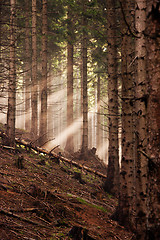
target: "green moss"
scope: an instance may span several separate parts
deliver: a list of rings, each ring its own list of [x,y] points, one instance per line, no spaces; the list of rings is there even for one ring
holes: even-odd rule
[[[54,233],[50,239],[50,240],[63,239],[65,240],[66,239],[66,235],[64,233],[60,232],[56,233]],[[68,240],[71,238],[67,238]]]
[[[81,198],[77,197],[77,200],[82,203],[88,205],[90,204],[85,200]]]
[[[110,200],[112,197],[112,195],[108,193],[107,192],[107,196]]]
[[[103,206],[93,205],[93,207],[98,208],[96,209],[100,210],[104,212],[107,212],[107,208],[106,210]]]
[[[85,204],[91,207],[95,208],[104,212],[107,212],[107,209],[106,209],[102,206],[94,204],[95,203],[90,203],[84,199],[77,197],[77,200],[83,204]]]

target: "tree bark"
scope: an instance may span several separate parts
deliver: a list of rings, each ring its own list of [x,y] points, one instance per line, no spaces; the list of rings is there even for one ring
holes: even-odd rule
[[[28,0],[25,0],[25,10],[26,8],[25,15],[25,56],[26,59],[25,64],[25,128],[29,133],[30,131],[30,112],[29,114],[30,108],[30,74],[30,46],[29,35],[30,31],[29,26],[29,4]]]
[[[101,84],[101,80],[100,75],[98,72],[97,79],[98,77],[97,82],[97,133],[96,131],[97,136],[96,139],[97,137],[96,145],[98,149],[100,147],[101,139],[101,117],[100,113],[101,115],[100,106],[100,99],[101,101],[100,96]]]
[[[67,54],[67,128],[69,128],[73,123],[73,26],[72,21],[73,21],[72,17],[71,10],[70,8],[68,11],[68,35]],[[69,135],[67,138],[65,149],[69,152],[74,152],[74,148],[72,130],[69,134]]]
[[[135,65],[136,63],[135,92],[135,98],[136,128],[136,140],[135,144],[136,152],[135,160],[136,174],[135,191],[136,189],[136,213],[137,239],[145,239],[146,229],[147,231],[148,217],[148,212],[147,187],[148,182],[147,165],[148,161],[144,155],[140,154],[139,150],[146,152],[147,142],[147,138],[146,109],[146,100],[145,102],[147,92],[146,85],[147,87],[146,76],[146,45],[144,33],[146,26],[146,0],[136,0],[135,9],[135,25],[137,38],[136,36],[135,41],[135,54],[136,58]]]
[[[42,145],[46,142],[48,138],[47,129],[47,0],[43,0],[42,3],[42,77],[40,86],[41,90],[41,107],[40,124],[40,145]]]
[[[113,194],[117,194],[118,193],[119,183],[119,159],[118,132],[118,96],[117,75],[117,59],[116,38],[116,33],[115,29],[116,23],[115,0],[110,0],[108,1],[107,2],[107,10],[108,8],[107,16],[107,20],[108,24],[107,29],[108,38],[107,36],[108,48],[107,58],[108,62],[108,101],[109,119],[108,117],[109,123],[109,157],[108,161],[107,180],[105,184],[105,190]]]
[[[87,21],[85,16],[83,15],[82,24],[83,28],[82,43],[82,72],[83,92],[83,124],[82,141],[82,145],[81,150],[82,154],[87,155],[88,149],[88,101],[87,84],[87,37],[86,28],[87,24],[86,20]],[[86,2],[82,1],[83,7],[83,14],[84,14],[85,8],[85,3]]]
[[[148,195],[149,203],[148,230],[147,234],[149,239],[160,239],[160,224],[159,226],[160,220],[160,110],[159,112],[160,106],[160,40],[159,36],[160,30],[160,19],[157,17],[160,16],[160,2],[157,0],[147,0],[147,18],[145,34],[146,34],[147,58],[147,75],[148,83],[149,87],[148,92],[149,93],[147,101],[148,129],[148,142],[147,149],[148,155],[151,159],[148,159]]]
[[[37,23],[36,10],[36,0],[32,0],[32,81],[31,98],[32,115],[31,118],[31,131],[33,135],[33,138],[36,138],[38,133],[38,116],[37,97],[38,93],[37,76],[37,35],[36,37],[37,33],[36,28]]]
[[[127,26],[125,20],[133,30],[134,22],[134,16],[133,11],[131,15],[130,10],[134,8],[134,0],[126,0],[121,3],[121,20],[121,32],[122,36],[121,41],[121,68],[122,90],[122,157],[121,164],[120,183],[120,187],[119,202],[117,210],[118,212],[117,217],[119,222],[129,228],[133,228],[135,225],[134,213],[135,209],[135,192],[134,190],[135,176],[134,159],[135,161],[134,152],[134,117],[134,61],[135,57],[134,50],[134,40]]]
[[[11,4],[10,8],[11,12],[10,17],[10,57],[9,76],[8,97],[8,102],[7,121],[7,131],[8,143],[10,146],[14,146],[15,140],[15,120],[16,102],[16,74],[15,55],[15,35],[16,31],[15,26],[15,0],[10,0],[10,4]]]

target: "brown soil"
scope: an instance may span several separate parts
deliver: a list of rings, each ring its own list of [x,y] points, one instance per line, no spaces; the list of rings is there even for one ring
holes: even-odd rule
[[[109,218],[114,211],[117,204],[117,199],[103,191],[102,186],[104,180],[99,177],[83,171],[83,172],[76,168],[63,162],[58,163],[53,159],[33,151],[28,152],[23,148],[19,148],[20,153],[15,153],[14,149],[5,149],[1,146],[0,151],[0,201],[1,205],[0,212],[0,240],[35,239],[35,240],[44,239],[63,239],[67,240],[72,239],[79,240],[83,239],[98,240],[122,240],[126,239],[131,240],[134,235],[116,222]],[[75,159],[92,168],[97,168],[98,171],[104,173],[106,170],[104,165],[92,153],[88,155],[88,160],[80,159],[77,152]],[[17,159],[21,157],[23,166],[17,164]]]

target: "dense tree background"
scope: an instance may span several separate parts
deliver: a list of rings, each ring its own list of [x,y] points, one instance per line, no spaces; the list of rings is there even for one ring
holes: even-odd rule
[[[119,197],[119,203],[113,218],[117,220],[122,224],[136,232],[138,239],[159,239],[160,201],[159,179],[160,165],[160,114],[160,37],[160,0],[73,0],[42,0],[23,1],[15,0],[1,0],[0,25],[1,34],[0,39],[0,67],[0,122],[7,124],[5,144],[14,146],[15,128],[23,128],[31,133],[33,142],[50,150],[57,145],[71,153],[79,150],[87,162],[87,151],[93,147],[97,149],[97,154],[108,166],[107,179],[104,185],[105,190]]]

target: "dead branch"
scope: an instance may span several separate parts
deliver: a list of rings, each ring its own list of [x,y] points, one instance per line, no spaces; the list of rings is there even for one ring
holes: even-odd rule
[[[25,232],[35,237],[37,238],[35,239],[42,239],[39,237],[40,236],[31,232],[22,225],[16,222],[12,223],[14,224],[9,224],[6,222],[4,223],[0,223],[0,226],[6,228],[8,228],[11,232],[16,233],[15,231],[18,231],[18,233],[21,228],[21,231]],[[18,238],[16,239],[20,239],[22,240],[22,238],[22,236],[18,237],[17,235]],[[27,239],[25,238],[23,238],[23,239]]]
[[[50,150],[50,153],[54,150],[60,146],[61,145],[58,145],[56,146]]]
[[[144,151],[140,150],[138,150],[138,152],[145,156],[148,160],[152,160],[150,156],[147,155]]]
[[[95,201],[93,202],[88,200],[88,199],[81,197],[80,197],[83,201],[91,205],[92,206],[98,207],[103,205],[105,207],[110,207],[112,210],[111,206],[110,206],[107,204],[101,203],[103,202]],[[79,196],[74,194],[68,193],[68,195],[72,198],[74,198],[79,199]]]
[[[47,133],[44,133],[44,134],[40,136],[34,140],[30,142],[31,145],[37,142],[44,137]]]
[[[10,209],[10,212],[34,212],[41,209],[37,208],[26,208],[24,209],[16,209],[18,210],[14,209]]]
[[[17,150],[13,147],[2,145],[2,148],[4,149],[11,150],[15,150],[13,151]]]
[[[22,217],[18,215],[14,214],[11,212],[5,211],[7,210],[0,209],[0,213],[6,215],[10,217],[13,217],[25,222],[35,225],[39,226],[40,227],[47,228],[51,228],[51,227],[44,225],[38,223],[28,219]]]
[[[39,147],[33,146],[29,143],[25,142],[27,141],[21,140],[20,140],[16,138],[15,141],[20,145],[24,145],[25,147],[29,147],[33,149],[34,150],[39,153],[43,153],[52,157],[68,163],[73,165],[80,169],[82,169],[95,174],[96,175],[103,178],[106,178],[107,176],[99,172],[88,167],[81,164],[79,164],[76,162],[72,160],[70,160],[60,155],[53,152],[48,151]]]
[[[47,143],[54,140],[55,138],[51,139],[50,139],[43,143],[43,145],[41,147],[45,145]]]

